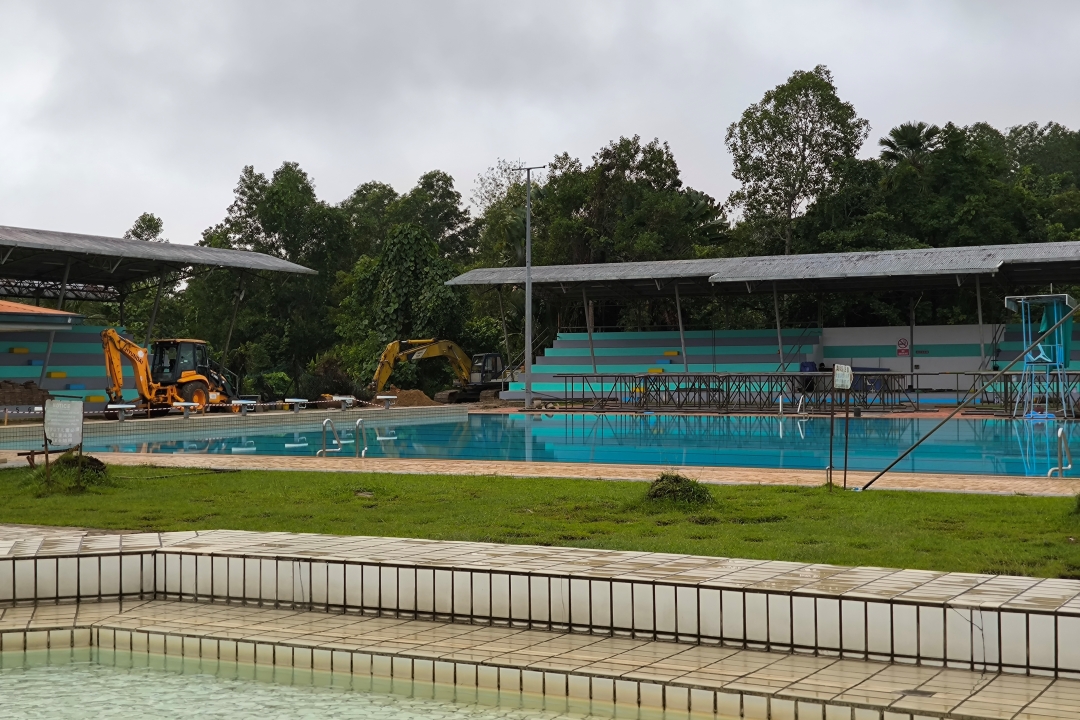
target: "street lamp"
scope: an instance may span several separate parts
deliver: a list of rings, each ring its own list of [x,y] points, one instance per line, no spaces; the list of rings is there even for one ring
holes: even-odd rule
[[[532,374],[533,352],[532,342],[533,338],[532,327],[532,286],[531,269],[532,265],[531,250],[531,171],[535,169],[541,169],[547,166],[532,166],[515,168],[526,172],[526,183],[527,191],[525,223],[526,227],[525,268],[525,352],[524,360],[525,364],[525,409],[531,409],[533,400],[532,395]]]

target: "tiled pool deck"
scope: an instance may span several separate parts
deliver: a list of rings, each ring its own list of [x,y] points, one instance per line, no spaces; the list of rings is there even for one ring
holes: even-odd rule
[[[79,645],[319,669],[545,695],[555,703],[571,698],[699,712],[727,717],[910,720],[921,717],[980,718],[1080,718],[1080,581],[829,566],[678,555],[401,539],[223,531],[91,536],[76,531],[6,526],[0,530],[0,645],[5,651]]]

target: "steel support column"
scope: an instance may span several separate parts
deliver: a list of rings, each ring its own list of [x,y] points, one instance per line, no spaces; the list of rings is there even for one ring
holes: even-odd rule
[[[502,294],[502,285],[496,287],[499,304],[500,314],[504,339],[504,344],[507,355],[507,364],[509,368],[511,381],[516,383],[515,370],[513,364],[513,358],[511,352],[509,343],[508,332]]]
[[[916,301],[913,293],[909,299],[909,356],[909,369],[911,376],[911,387],[915,388],[915,377],[914,379],[915,365],[914,360],[916,355],[915,350],[914,338],[915,326],[915,317]]]
[[[221,360],[222,366],[227,367],[228,358],[227,358],[231,344],[231,340],[235,327],[239,306],[244,296],[243,279],[242,274],[239,279],[235,295],[234,306]]]
[[[983,317],[981,295],[981,288],[980,279],[977,274],[975,280],[977,307],[978,331],[979,335],[980,361],[979,369],[982,370],[986,364],[986,357],[983,330]]]
[[[158,312],[165,282],[165,273],[163,272],[159,277],[159,282],[146,331],[144,346],[149,349],[153,330]]]
[[[782,372],[786,369],[785,364],[780,315],[776,282],[772,283],[774,306],[774,310],[777,334],[779,357],[780,357],[778,371]]]
[[[675,288],[675,293],[677,313],[682,356],[684,361],[684,372],[689,373],[689,367],[685,340],[684,327],[681,312],[681,304],[678,284],[676,281]]]
[[[593,335],[593,321],[588,302],[585,287],[582,285],[582,291],[583,307],[585,314],[586,323],[592,367],[594,373],[598,373],[597,364],[595,353]]]
[[[46,376],[50,361],[55,338],[55,331],[50,331],[47,344],[46,353],[42,365],[42,369],[39,378],[38,387],[42,388],[43,382]],[[66,262],[58,298],[57,309],[62,310],[66,292],[71,264],[70,257]]]

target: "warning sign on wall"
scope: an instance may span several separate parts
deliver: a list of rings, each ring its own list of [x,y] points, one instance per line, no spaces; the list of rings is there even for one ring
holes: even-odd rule
[[[910,356],[909,342],[907,338],[901,338],[897,340],[896,347],[896,355],[899,357],[906,357]]]

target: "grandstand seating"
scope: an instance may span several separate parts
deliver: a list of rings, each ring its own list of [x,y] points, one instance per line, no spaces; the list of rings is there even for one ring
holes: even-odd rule
[[[598,374],[636,374],[652,372],[775,372],[781,369],[775,330],[695,330],[685,332],[688,369],[683,358],[678,331],[606,332],[594,333],[593,340]],[[565,389],[563,374],[594,374],[587,333],[563,332],[558,335],[553,346],[535,360],[533,367],[533,391],[540,396],[561,397]],[[821,331],[817,328],[784,330],[784,370],[797,371],[801,362],[819,360]],[[521,399],[525,385],[519,379],[501,396],[506,399]]]
[[[678,331],[626,332],[596,332],[593,336],[598,375],[637,374],[653,372],[730,373],[769,373],[781,370],[775,330],[764,330],[694,330],[685,332],[688,367],[684,364]],[[897,357],[896,339],[909,335],[908,327],[887,328],[815,328],[782,330],[785,343],[784,371],[798,371],[801,362],[824,362],[828,367],[835,363],[906,372],[912,363],[908,357]],[[978,370],[980,362],[977,325],[943,326],[917,326],[913,360],[919,373],[960,373]],[[533,367],[533,388],[537,397],[561,397],[566,387],[562,374],[593,375],[587,332],[560,332],[552,347],[536,358]],[[997,329],[998,344],[993,344],[994,326],[984,326],[984,352],[992,356],[996,348],[999,367],[1013,359],[1022,350],[1020,325],[1012,324]],[[921,387],[959,388],[964,382],[942,376],[922,382]],[[1070,370],[1080,370],[1080,325],[1075,327]],[[501,396],[506,399],[522,399],[524,386],[520,375]]]

